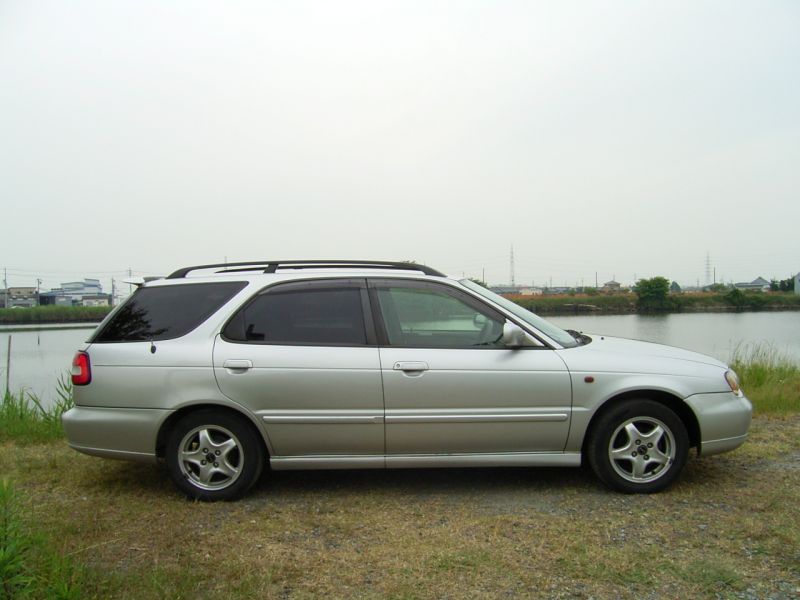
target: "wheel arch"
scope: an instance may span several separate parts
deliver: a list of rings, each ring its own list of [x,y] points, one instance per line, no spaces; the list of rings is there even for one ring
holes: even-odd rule
[[[270,449],[263,433],[256,422],[250,414],[227,405],[211,403],[201,403],[184,406],[179,409],[174,411],[161,425],[157,434],[156,441],[156,455],[159,460],[165,458],[165,449],[170,433],[178,422],[187,415],[204,410],[211,410],[231,414],[241,418],[244,422],[248,424],[255,433],[263,448],[267,461],[269,464]]]
[[[689,439],[690,445],[699,451],[701,440],[701,434],[698,420],[691,407],[678,396],[662,390],[640,389],[623,392],[608,399],[593,413],[582,442],[582,454],[586,456],[586,447],[592,435],[594,427],[604,414],[626,400],[635,399],[647,399],[660,403],[674,412],[681,420],[686,428]]]

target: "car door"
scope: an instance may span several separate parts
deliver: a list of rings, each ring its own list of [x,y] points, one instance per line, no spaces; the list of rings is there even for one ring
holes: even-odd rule
[[[327,279],[278,284],[265,289],[244,305],[228,322],[216,340],[213,355],[214,369],[221,392],[246,407],[263,420],[270,441],[273,459],[284,457],[374,456],[381,467],[384,453],[383,400],[378,354],[364,279]]]
[[[562,452],[565,446],[570,422],[571,384],[566,365],[556,353],[543,345],[511,349],[501,343],[505,317],[495,309],[456,287],[441,283],[398,279],[370,279],[370,292],[379,339],[381,372],[383,376],[387,457],[402,455],[537,452]]]

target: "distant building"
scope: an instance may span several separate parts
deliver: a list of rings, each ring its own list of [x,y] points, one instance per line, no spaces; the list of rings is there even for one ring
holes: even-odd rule
[[[504,295],[520,294],[520,288],[516,286],[505,285],[507,286],[489,286],[489,290],[497,294]]]
[[[796,295],[800,295],[800,272],[799,272],[795,275],[794,280],[794,292]]]
[[[542,288],[531,287],[529,288],[521,288],[519,291],[520,294],[526,296],[536,296],[544,294]]]
[[[8,287],[8,290],[0,290],[0,306],[5,308],[26,307],[32,307],[37,305],[37,295],[35,287]]]
[[[41,303],[48,305],[71,306],[106,306],[111,304],[111,295],[102,293],[102,286],[99,280],[87,278],[82,281],[75,281],[62,283],[60,287],[41,294]]]
[[[751,282],[743,282],[735,283],[734,286],[735,288],[743,290],[764,291],[770,291],[770,282],[761,277],[759,277]]]
[[[563,286],[557,286],[555,287],[550,287],[544,288],[543,293],[546,295],[564,295],[572,293],[575,291],[574,289],[569,287]]]
[[[44,306],[52,305],[65,306],[72,306],[72,299],[66,296],[61,295],[61,290],[59,289],[58,289],[40,293],[40,304]]]
[[[108,306],[111,304],[111,300],[110,295],[106,294],[100,294],[92,296],[90,295],[84,296],[81,300],[80,305],[85,306]]]
[[[603,285],[600,291],[606,293],[613,293],[621,291],[621,284],[615,280],[611,280],[603,284]]]

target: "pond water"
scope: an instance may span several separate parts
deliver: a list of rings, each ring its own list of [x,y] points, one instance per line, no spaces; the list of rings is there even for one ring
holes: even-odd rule
[[[800,312],[711,313],[676,314],[653,316],[633,315],[605,316],[556,316],[547,318],[559,326],[589,333],[632,338],[678,346],[711,355],[725,361],[729,360],[733,351],[741,345],[768,344],[800,364]],[[0,393],[4,392],[6,381],[7,338],[11,337],[10,371],[9,386],[12,391],[27,390],[47,401],[55,396],[55,383],[58,377],[68,373],[73,355],[91,334],[96,325],[75,325],[51,326],[44,327],[0,327]]]
[[[0,327],[0,395],[5,391],[7,375],[8,342],[11,338],[9,389],[14,392],[25,390],[35,394],[46,401],[55,397],[55,384],[59,377],[64,377],[69,371],[72,359],[76,351],[91,334],[97,324],[59,325],[49,325],[45,327],[27,326]]]
[[[653,315],[562,316],[547,318],[552,322],[561,327],[585,332],[650,341],[684,348],[713,356],[727,362],[739,346],[746,352],[748,347],[764,344],[772,346],[778,352],[800,364],[800,312],[794,311],[776,312],[704,313]]]

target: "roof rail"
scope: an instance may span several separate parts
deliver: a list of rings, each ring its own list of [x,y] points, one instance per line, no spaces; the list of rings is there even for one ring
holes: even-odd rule
[[[179,269],[169,275],[166,279],[174,279],[185,278],[191,271],[216,268],[222,268],[216,273],[227,273],[258,270],[263,267],[262,272],[267,273],[274,273],[281,268],[301,269],[306,268],[366,268],[419,271],[425,274],[435,276],[445,276],[444,274],[432,268],[419,264],[407,262],[344,260],[292,260],[290,261],[252,261],[229,263],[220,263],[192,266]]]

